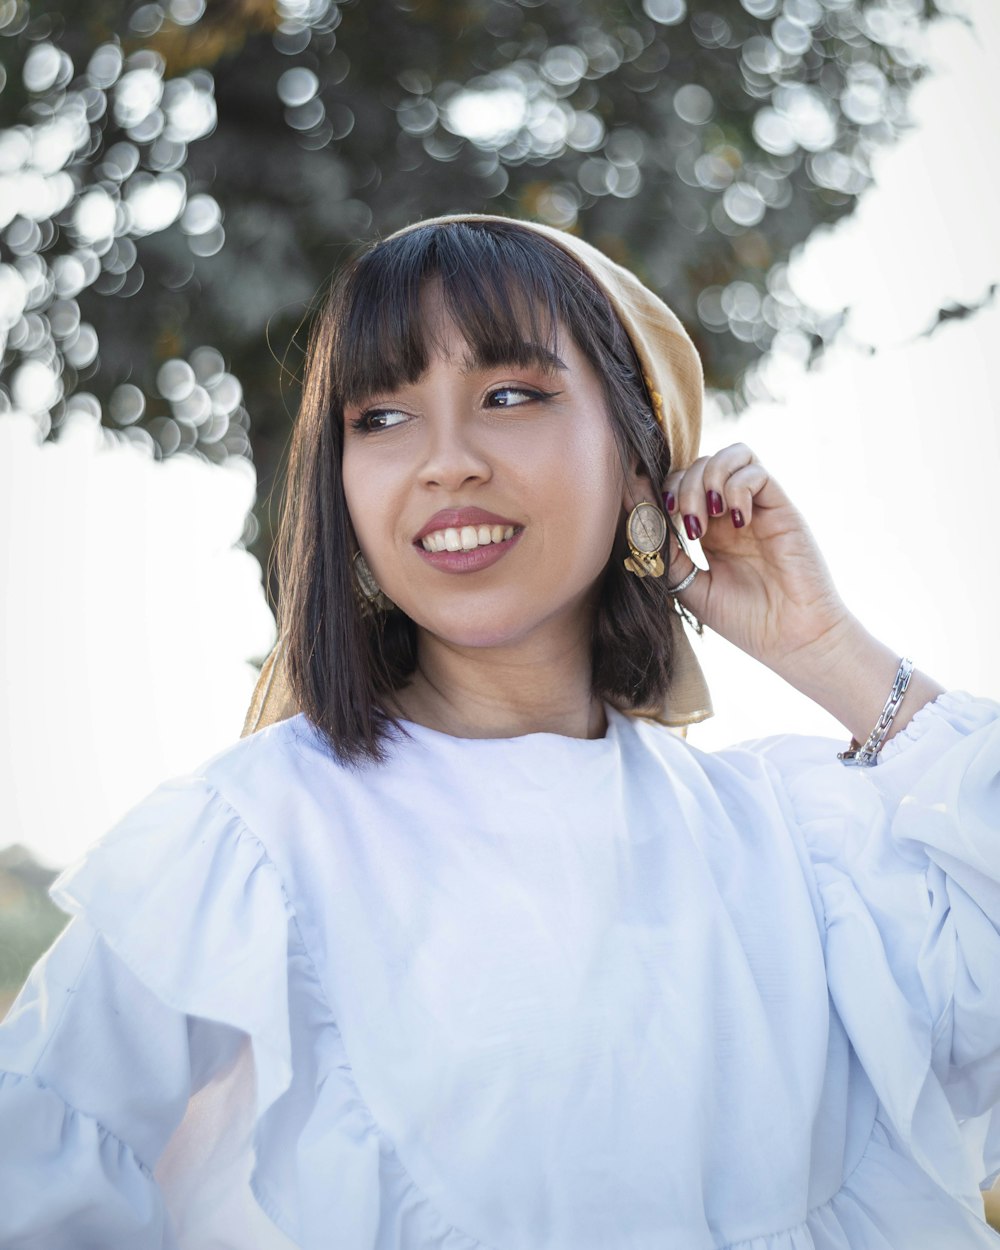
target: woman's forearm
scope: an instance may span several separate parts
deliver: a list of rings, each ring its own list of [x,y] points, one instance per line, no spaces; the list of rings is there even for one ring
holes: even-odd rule
[[[803,651],[786,657],[772,666],[780,676],[836,717],[859,743],[864,743],[881,715],[899,666],[900,654],[871,635],[856,618],[847,616],[841,625]],[[886,741],[900,731],[920,709],[943,693],[943,687],[914,666],[904,697],[892,722]]]

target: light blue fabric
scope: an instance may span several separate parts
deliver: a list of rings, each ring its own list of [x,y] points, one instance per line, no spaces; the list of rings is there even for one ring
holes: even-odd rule
[[[333,763],[303,716],[254,735],[152,793],[53,886],[53,898],[75,917],[31,975],[0,1033],[0,1243],[4,1250],[560,1250],[932,1250],[1000,1246],[984,1222],[977,1186],[1000,1167],[1000,706],[953,692],[921,711],[872,770],[843,769],[833,743],[790,736],[705,755],[661,728],[612,713],[606,738],[587,742],[543,733],[509,740],[459,740],[414,725],[386,766],[347,771]]]

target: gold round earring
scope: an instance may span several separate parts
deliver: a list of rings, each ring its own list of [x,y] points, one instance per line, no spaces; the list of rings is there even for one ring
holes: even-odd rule
[[[377,611],[392,611],[397,606],[385,594],[377,582],[360,549],[353,558],[354,583],[356,594],[364,615],[372,615]]]
[[[626,523],[626,535],[631,555],[624,560],[625,568],[640,578],[648,576],[660,578],[665,570],[660,553],[667,536],[667,522],[664,514],[655,504],[644,501],[636,505],[631,512]]]

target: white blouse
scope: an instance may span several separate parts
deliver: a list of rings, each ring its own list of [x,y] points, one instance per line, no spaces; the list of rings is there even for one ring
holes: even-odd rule
[[[1000,1165],[1000,705],[953,692],[920,711],[872,769],[844,769],[832,742],[788,736],[706,755],[661,728],[611,712],[606,738],[457,739],[413,725],[386,765],[352,770],[336,764],[302,715],[227,748],[195,774],[164,783],[52,886],[52,897],[75,918],[33,971],[0,1034],[0,1245],[6,1250],[655,1250],[953,1250],[1000,1245],[984,1221],[979,1191]]]

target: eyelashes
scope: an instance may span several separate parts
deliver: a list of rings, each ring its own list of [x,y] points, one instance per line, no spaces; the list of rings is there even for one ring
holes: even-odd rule
[[[373,433],[390,428],[406,419],[405,415],[398,410],[384,409],[363,411],[357,418],[352,418],[349,424],[352,429],[360,433]],[[400,417],[399,421],[389,420],[394,417]]]
[[[496,388],[486,395],[487,407],[493,399],[497,401],[496,406],[504,408],[521,406],[520,402],[513,404],[501,401],[500,397],[506,395],[519,395],[528,397],[528,402],[535,400],[543,401],[552,398],[561,392],[552,392],[540,391],[534,388],[515,386],[505,386]]]
[[[544,403],[562,393],[558,391],[549,392],[523,386],[504,385],[489,391],[484,398],[484,407],[492,409],[508,409],[521,407],[534,402]],[[409,418],[409,414],[400,409],[385,407],[364,410],[348,423],[354,431],[364,434],[381,432],[404,424]],[[511,401],[511,396],[520,397]]]

